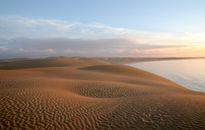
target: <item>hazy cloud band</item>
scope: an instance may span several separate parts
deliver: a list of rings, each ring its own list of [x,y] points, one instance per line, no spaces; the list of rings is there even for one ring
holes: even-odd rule
[[[163,32],[153,32],[139,31],[134,29],[120,28],[113,27],[106,25],[98,23],[88,24],[76,23],[70,23],[66,21],[55,20],[41,19],[35,19],[20,17],[6,17],[0,16],[0,58],[30,57],[62,56],[175,56],[182,55],[186,56],[188,55],[201,56],[205,55],[203,51],[205,38],[205,33],[201,32],[177,32],[173,33]]]

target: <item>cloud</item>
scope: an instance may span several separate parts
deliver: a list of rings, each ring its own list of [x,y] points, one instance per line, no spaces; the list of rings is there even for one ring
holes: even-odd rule
[[[33,38],[49,38],[58,37],[73,38],[96,39],[123,38],[127,38],[137,40],[142,43],[153,44],[184,44],[200,42],[205,42],[205,32],[187,32],[189,31],[181,32],[149,32],[141,30],[131,29],[118,27],[114,27],[107,25],[99,23],[84,24],[77,22],[70,22],[61,20],[49,19],[34,19],[30,18],[9,16],[5,17],[1,16],[0,19],[0,42],[2,38],[8,39],[20,37]]]
[[[24,52],[25,51],[24,48],[19,48],[20,53],[21,52]]]
[[[204,48],[205,38],[205,32],[187,32],[189,31],[181,32],[149,32],[140,30],[117,27],[113,27],[105,24],[97,23],[86,24],[75,22],[71,22],[59,20],[45,19],[36,19],[20,17],[6,17],[0,16],[0,58],[28,57],[36,57],[59,56],[169,56],[178,56],[177,53],[184,54],[184,56],[188,55],[188,52],[194,56],[199,54],[203,57],[205,55],[202,49],[196,49],[199,48]]]
[[[0,26],[1,30],[0,33],[2,37],[10,38],[23,37],[35,38],[50,37],[57,37],[78,38],[88,38],[92,39],[107,38],[119,37],[127,35],[127,33],[131,33],[132,31],[128,29],[120,28],[115,28],[105,25],[97,23],[91,24],[74,23],[70,23],[66,21],[57,20],[37,19],[33,19],[21,17],[0,17]]]
[[[5,48],[0,48],[1,52],[4,52],[8,49]]]
[[[0,58],[13,58],[28,57],[35,58],[39,57],[60,56],[79,56],[83,57],[86,56],[90,57],[115,56],[151,56],[151,51],[154,54],[155,51],[162,49],[173,48],[173,49],[187,47],[183,45],[150,45],[139,43],[136,41],[131,40],[127,39],[99,39],[95,40],[85,39],[80,39],[58,38],[42,38],[38,39],[24,38],[19,38],[15,39],[9,40],[8,44],[4,46],[5,51],[1,51],[0,54]]]

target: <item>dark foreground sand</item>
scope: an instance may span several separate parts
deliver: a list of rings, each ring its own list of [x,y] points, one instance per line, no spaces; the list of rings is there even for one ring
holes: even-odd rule
[[[37,129],[98,129],[205,129],[205,94],[189,90],[178,85],[166,79],[150,73],[124,65],[116,65],[110,64],[94,59],[78,59],[58,58],[56,59],[46,59],[44,63],[37,61],[17,61],[21,63],[12,62],[8,63],[0,63],[0,129],[10,129],[14,128]],[[34,64],[33,68],[28,67],[30,63]],[[58,67],[57,66],[70,65],[69,67]],[[56,66],[56,67],[46,67],[48,66]]]

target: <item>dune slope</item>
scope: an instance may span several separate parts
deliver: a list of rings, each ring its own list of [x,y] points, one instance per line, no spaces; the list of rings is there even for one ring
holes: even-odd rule
[[[9,68],[12,70],[0,70],[0,129],[8,128],[37,129],[96,129],[205,129],[205,94],[191,91],[168,80],[150,73],[124,65],[115,65],[99,62],[93,63],[85,60],[80,63],[78,62],[69,67],[45,67],[36,63],[39,68],[31,68],[28,66],[24,69],[19,67]],[[66,62],[55,60],[57,63]]]

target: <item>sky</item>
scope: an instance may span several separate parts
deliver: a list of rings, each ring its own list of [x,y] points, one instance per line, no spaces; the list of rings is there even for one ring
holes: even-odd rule
[[[205,7],[204,9],[205,1],[203,0],[28,0],[0,0],[0,59],[11,58],[36,58],[56,56],[107,57],[107,56],[122,57],[179,57],[183,56],[188,57],[205,56]]]

